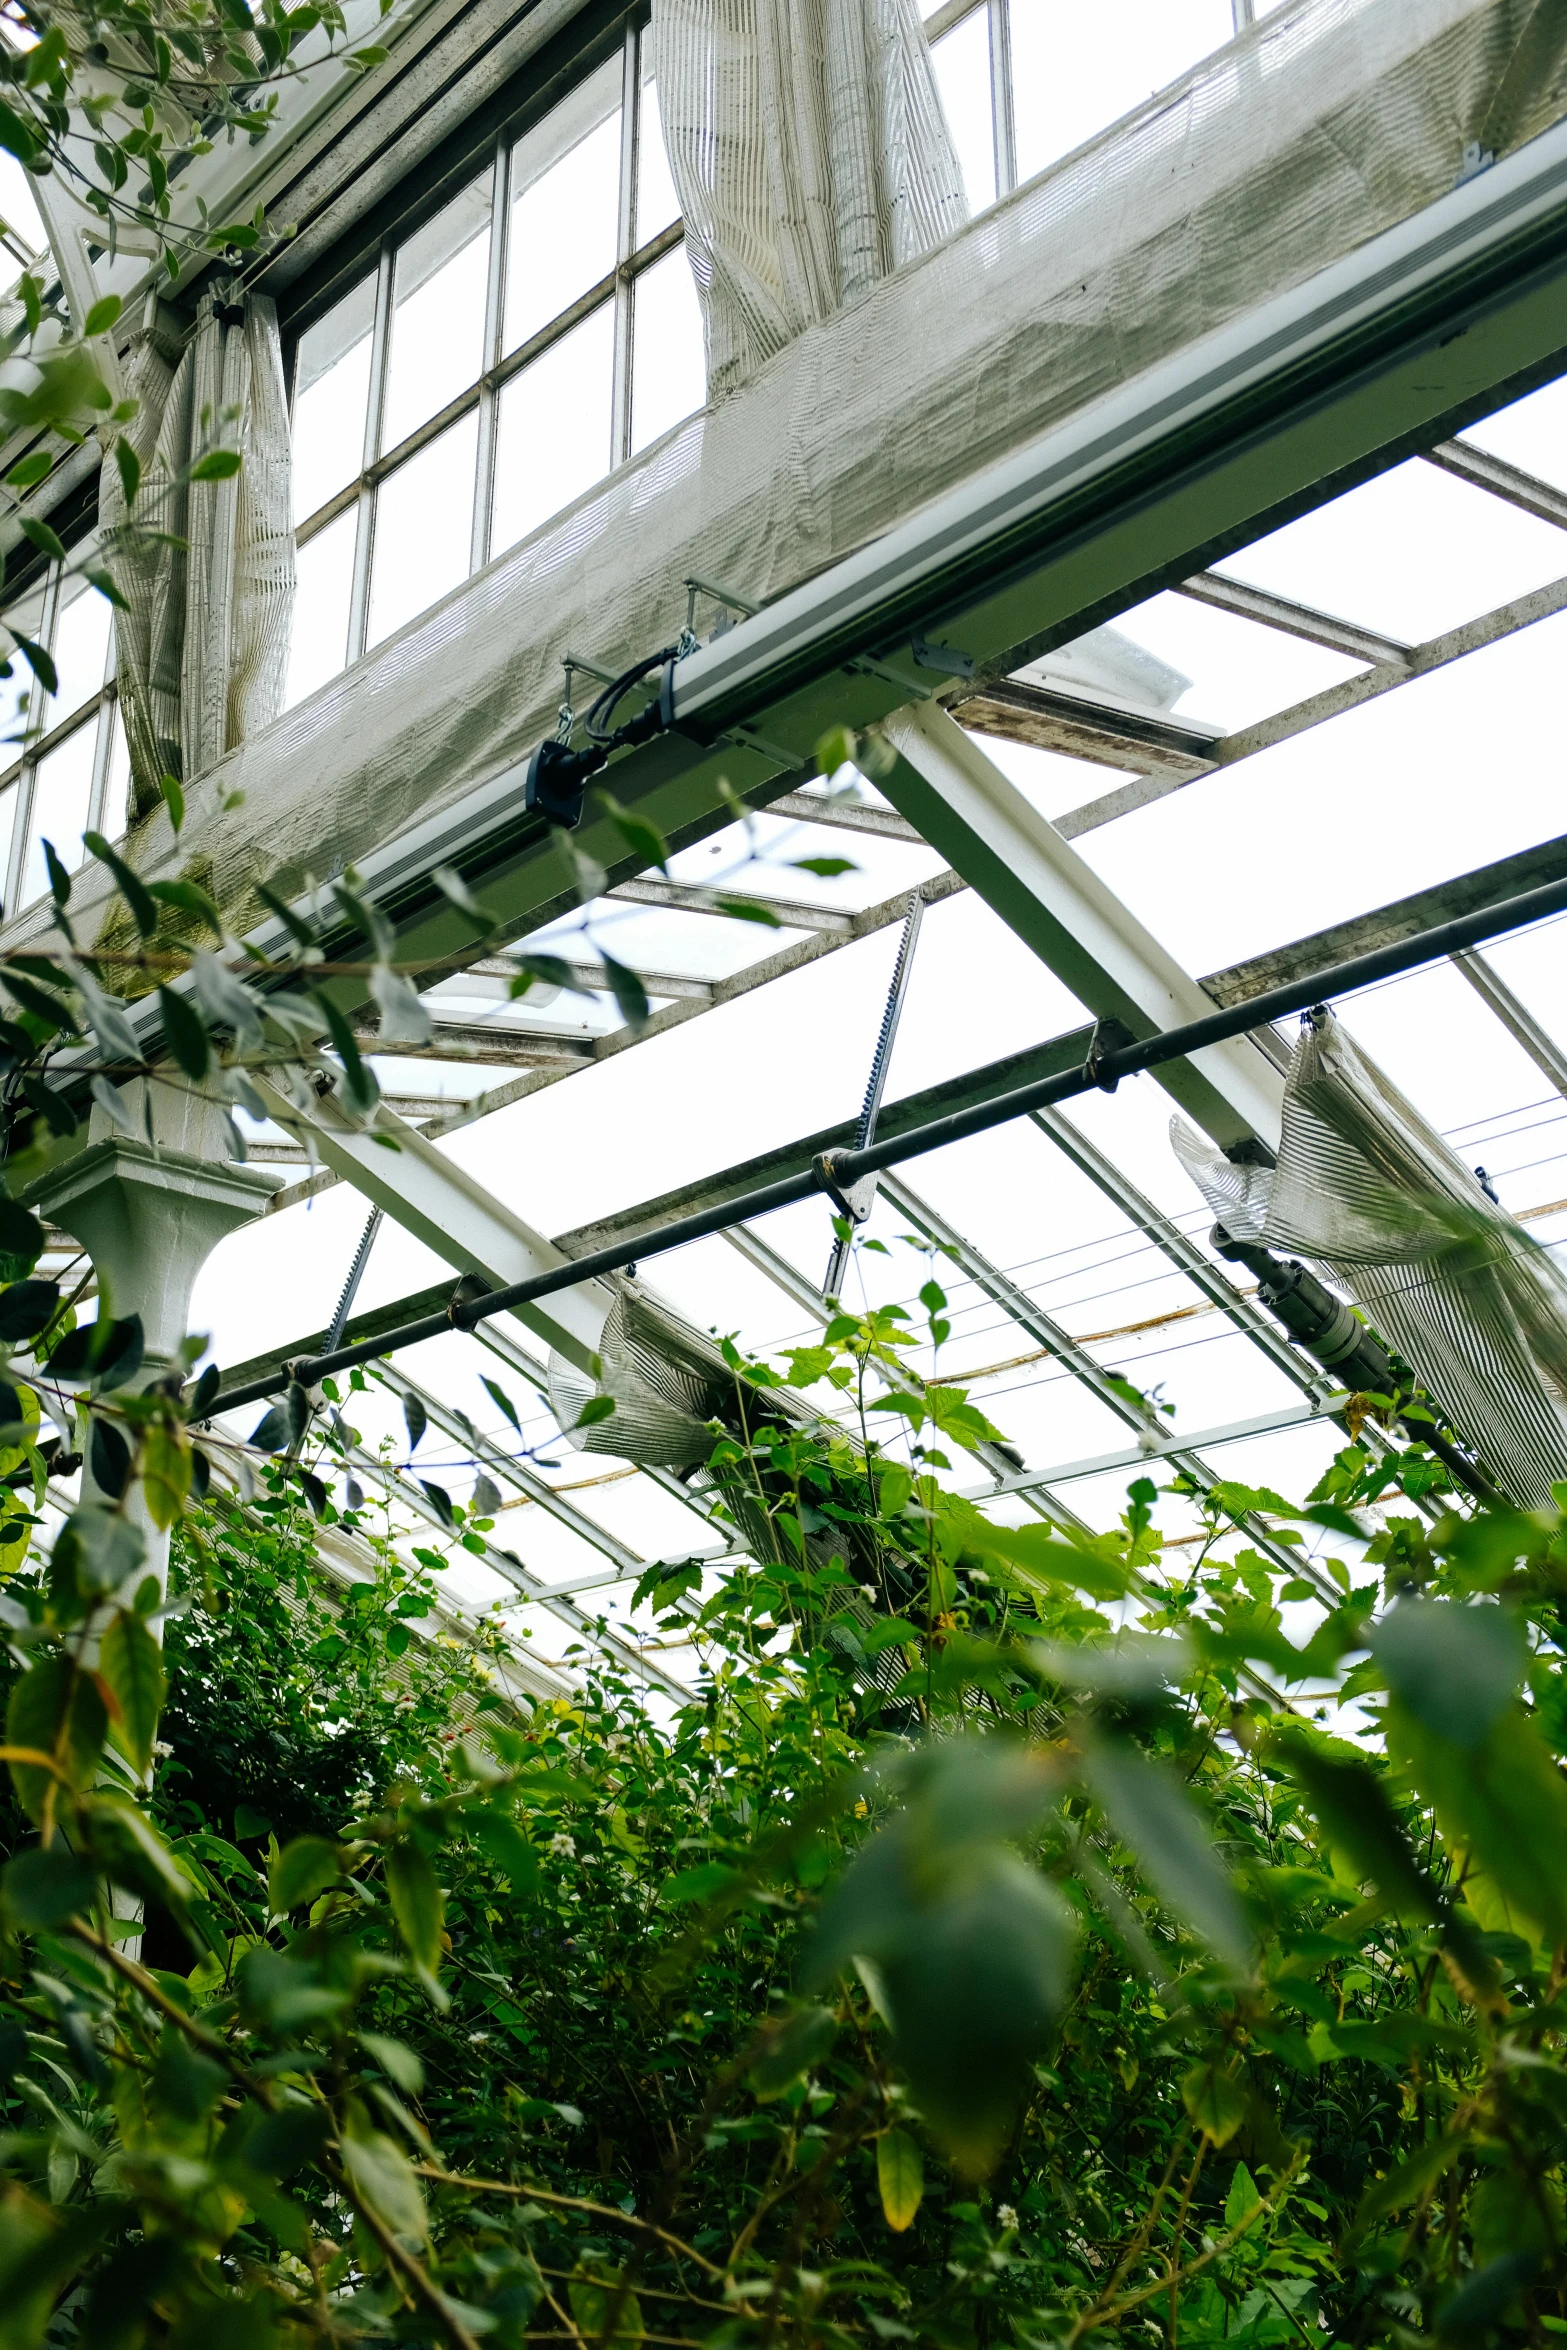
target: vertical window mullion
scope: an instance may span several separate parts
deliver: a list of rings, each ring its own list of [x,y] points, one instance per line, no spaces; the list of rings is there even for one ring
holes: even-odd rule
[[[378,456],[389,353],[392,310],[393,251],[389,243],[383,246],[379,260],[363,455],[366,473]],[[367,626],[374,529],[374,489],[367,480],[361,486],[357,518],[355,554],[346,661],[351,665],[363,652]]]
[[[1017,165],[1010,32],[1010,0],[989,0],[989,24],[993,130],[997,199],[1011,193],[1017,184]]]
[[[478,425],[478,446],[470,572],[480,569],[489,560],[498,397],[493,383],[487,379],[502,355],[509,232],[509,143],[504,135],[498,136],[493,163],[489,265]]]
[[[106,832],[111,840],[124,828],[126,811],[118,811],[106,824],[106,802],[114,724],[116,695],[107,685],[100,693],[97,716],[93,768],[88,805],[88,829]]]
[[[1237,37],[1255,22],[1254,12],[1254,0],[1231,0],[1234,31]]]
[[[631,282],[624,266],[634,249],[637,166],[640,106],[640,44],[636,30],[628,28],[623,53],[619,221],[616,259],[620,265],[615,296],[615,329],[611,467],[621,464],[631,452],[631,388],[633,324]]]

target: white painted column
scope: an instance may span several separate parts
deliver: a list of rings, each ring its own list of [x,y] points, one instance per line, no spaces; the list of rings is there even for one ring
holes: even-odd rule
[[[127,1138],[95,1105],[84,1146],[31,1193],[29,1205],[81,1242],[93,1262],[98,1282],[100,1315],[142,1317],[148,1359],[133,1384],[139,1392],[173,1366],[185,1337],[194,1282],[217,1242],[259,1213],[283,1178],[277,1173],[228,1164],[228,1124],[221,1107],[175,1085],[136,1080],[122,1094],[143,1133],[150,1102],[154,1142]],[[166,1581],[169,1535],[152,1524],[136,1496],[130,1508],[147,1541],[147,1569]],[[83,1498],[95,1490],[84,1466]]]

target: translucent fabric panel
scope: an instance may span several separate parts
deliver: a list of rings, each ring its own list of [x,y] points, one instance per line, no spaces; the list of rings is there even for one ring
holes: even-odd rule
[[[366,410],[370,373],[376,280],[371,274],[302,336],[296,355],[291,433],[293,510],[296,523],[303,521],[360,472],[364,461]]]
[[[657,88],[650,66],[644,66],[640,92],[634,242],[640,247],[679,217],[680,206],[668,164],[663,136]]]
[[[1466,1151],[1460,1138],[1469,1126],[1511,1123],[1507,1114],[1538,1103],[1550,1086],[1522,1048],[1500,1024],[1465,976],[1450,963],[1444,962],[1346,999],[1339,1010],[1343,1025],[1432,1124],[1473,1164],[1483,1145]],[[1517,1200],[1504,1196],[1506,1205],[1527,1205],[1542,1196],[1525,1185]]]
[[[1501,457],[1522,470],[1559,487],[1567,487],[1567,379],[1558,379],[1468,428],[1458,437]]]
[[[488,175],[474,183],[398,250],[394,267],[393,315],[380,439],[381,451],[389,451],[476,380],[485,362],[484,334],[492,183]]]
[[[43,722],[48,728],[63,722],[102,689],[112,634],[112,609],[107,599],[81,581],[66,581],[54,633],[53,654],[58,684]]]
[[[285,707],[291,707],[340,671],[345,665],[358,517],[357,507],[352,507],[297,550],[297,580]]]
[[[48,890],[48,872],[42,844],[47,837],[67,870],[80,866],[84,853],[81,835],[88,824],[97,734],[97,724],[89,721],[39,763],[35,774],[26,858],[19,903],[26,905]]]
[[[1305,605],[1349,618],[1412,644],[1427,640],[1567,574],[1567,539],[1559,529],[1414,458],[1232,555],[1215,569]]]
[[[614,329],[612,304],[606,303],[514,378],[500,394],[490,546],[498,554],[530,532],[604,475],[611,465]]]
[[[375,643],[438,600],[467,575],[470,561],[478,419],[473,411],[388,477],[377,493],[369,640]]]
[[[1024,181],[1130,111],[1234,36],[1230,0],[1104,0],[1092,10],[1073,4],[1073,0],[1009,0],[1018,173]]]
[[[619,233],[622,69],[617,58],[592,75],[517,144],[512,153],[504,349],[510,350],[532,337],[616,266]]]
[[[706,373],[702,316],[685,252],[677,248],[640,276],[635,284],[632,395],[632,451],[640,450],[706,402]]]
[[[983,210],[996,201],[996,182],[989,12],[983,5],[934,44],[931,52],[938,88],[972,212]]]

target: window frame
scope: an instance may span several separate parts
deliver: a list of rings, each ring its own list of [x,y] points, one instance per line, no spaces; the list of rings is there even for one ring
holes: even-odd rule
[[[329,291],[289,321],[288,379],[291,411],[294,404],[298,346],[304,332],[369,278],[375,286],[362,464],[359,473],[295,525],[295,545],[300,551],[350,511],[357,513],[344,668],[354,665],[368,649],[379,488],[405,465],[476,409],[478,442],[468,576],[481,569],[498,550],[492,545],[499,401],[506,386],[592,315],[613,302],[612,428],[606,478],[632,455],[635,294],[637,280],[684,243],[684,223],[678,219],[637,243],[635,218],[646,72],[647,11],[639,7],[624,17],[614,37],[581,53],[569,78],[553,77],[547,91],[510,110],[489,137],[487,153],[443,169],[436,191],[387,222],[356,272],[335,271]],[[503,350],[512,202],[512,161],[516,146],[571,90],[614,59],[620,70],[620,139],[616,258],[613,268],[512,351]],[[390,449],[380,449],[395,301],[395,264],[398,251],[466,187],[489,180],[490,240],[482,347],[485,364],[476,379]]]

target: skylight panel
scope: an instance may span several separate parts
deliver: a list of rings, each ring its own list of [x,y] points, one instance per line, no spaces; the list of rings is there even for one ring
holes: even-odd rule
[[[1521,933],[1489,943],[1484,950],[1486,960],[1560,1048],[1567,1055],[1567,917],[1560,916]]]
[[[1567,645],[1567,617],[1554,617],[1080,837],[1077,848],[1188,969],[1203,975],[1561,833],[1559,679]]]
[[[1555,486],[1567,490],[1567,378],[1560,378],[1467,428],[1458,437]]]
[[[1113,631],[1156,656],[1189,681],[1167,706],[1169,715],[1234,732],[1362,672],[1367,664],[1236,614],[1213,609],[1179,593],[1163,593],[1117,617]],[[1056,656],[1047,656],[1039,668],[1049,679]]]
[[[1342,1023],[1432,1124],[1445,1134],[1540,1100],[1544,1084],[1539,1070],[1451,962],[1443,962],[1352,997],[1342,1006]],[[1472,1155],[1481,1156],[1492,1147],[1482,1141]]]
[[[1567,574],[1567,533],[1413,458],[1240,550],[1214,566],[1218,572],[1411,643],[1423,642]]]

